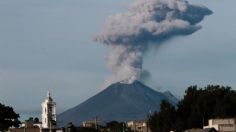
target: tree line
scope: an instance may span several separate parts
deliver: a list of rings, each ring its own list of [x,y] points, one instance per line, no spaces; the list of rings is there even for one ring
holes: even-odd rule
[[[19,126],[21,122],[17,119],[19,118],[19,114],[15,113],[12,107],[8,106],[6,106],[0,103],[0,131],[2,132],[8,130],[8,128],[12,126],[16,127],[20,127]]]
[[[160,112],[155,112],[149,116],[148,123],[152,132],[166,132],[172,130],[178,132],[188,129],[193,128],[201,128],[208,123],[208,119],[215,118],[231,118],[236,116],[236,91],[230,87],[226,86],[213,85],[209,85],[204,88],[199,88],[196,86],[192,86],[188,87],[182,100],[180,100],[177,106],[173,106],[173,105],[166,101],[162,101],[160,105]]]

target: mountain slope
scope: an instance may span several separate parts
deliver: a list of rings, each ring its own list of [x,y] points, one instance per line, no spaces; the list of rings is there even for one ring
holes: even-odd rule
[[[172,101],[175,105],[176,104],[179,102],[179,98],[178,100],[170,91],[165,91],[163,94],[167,96],[170,101],[171,99],[171,103]]]
[[[103,91],[94,96],[82,103],[62,113],[58,116],[59,124],[63,126],[64,125],[69,122],[73,122],[76,125],[81,125],[82,121],[90,120],[96,117],[103,123],[114,120],[121,121],[125,121],[137,119],[145,119],[150,111],[158,111],[161,100],[167,100],[174,103],[171,99],[170,101],[167,96],[148,87],[137,81],[133,82],[135,83],[129,84],[117,83],[113,84],[107,88]]]

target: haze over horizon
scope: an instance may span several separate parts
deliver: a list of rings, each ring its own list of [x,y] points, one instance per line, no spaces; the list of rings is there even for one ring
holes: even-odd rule
[[[131,1],[122,0],[120,1],[110,0],[96,1],[90,0],[82,1],[70,0],[72,1],[58,0],[2,0],[0,3],[0,72],[0,102],[11,106],[19,113],[36,113],[41,111],[41,103],[44,99],[48,90],[51,89],[53,98],[57,103],[59,113],[82,102],[100,91],[104,80],[111,74],[106,67],[105,57],[107,52],[106,47],[93,43],[93,38],[96,33],[100,31],[105,20],[109,16],[121,12],[125,12],[127,6]],[[188,0],[192,3],[202,4],[212,10],[214,14],[206,18],[199,24],[203,26],[202,29],[190,36],[182,37],[177,37],[168,41],[167,44],[159,47],[158,52],[152,51],[145,55],[143,67],[152,73],[152,80],[145,83],[156,90],[164,91],[168,90],[179,97],[182,97],[186,88],[191,85],[205,86],[209,84],[229,85],[236,90],[236,84],[235,80],[236,72],[234,69],[236,66],[235,58],[236,40],[235,36],[236,28],[236,15],[233,10],[236,0],[229,0],[226,2],[219,0]]]

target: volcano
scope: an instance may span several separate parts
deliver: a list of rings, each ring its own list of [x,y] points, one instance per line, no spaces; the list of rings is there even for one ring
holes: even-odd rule
[[[129,120],[146,119],[148,114],[155,111],[159,111],[160,107],[161,100],[166,100],[175,105],[177,101],[163,93],[154,90],[146,86],[138,81],[136,81],[131,84],[126,84],[119,82],[111,85],[101,92],[82,103],[58,115],[58,121],[60,126],[65,126],[69,121],[78,126],[84,121],[93,120],[97,117],[101,123],[104,123],[115,120],[118,121],[123,121],[125,122]]]

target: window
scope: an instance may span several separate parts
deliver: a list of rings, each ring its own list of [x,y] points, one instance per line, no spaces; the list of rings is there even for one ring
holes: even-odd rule
[[[52,108],[53,110],[52,106],[49,106],[48,109],[49,113],[52,113]]]

